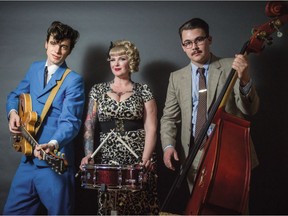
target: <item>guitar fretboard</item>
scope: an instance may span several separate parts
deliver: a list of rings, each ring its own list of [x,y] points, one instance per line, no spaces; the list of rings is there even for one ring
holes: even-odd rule
[[[20,126],[20,130],[25,139],[32,145],[33,149],[38,145],[39,145],[35,139],[33,137],[26,129],[24,126]]]

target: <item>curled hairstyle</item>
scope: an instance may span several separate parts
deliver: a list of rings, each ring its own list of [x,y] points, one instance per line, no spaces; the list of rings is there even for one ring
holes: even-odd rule
[[[65,39],[70,39],[70,52],[72,51],[80,35],[78,31],[69,26],[58,21],[54,21],[50,26],[47,31],[47,36],[46,41],[48,42],[51,35],[57,42],[63,41]]]
[[[203,20],[199,18],[195,18],[191,19],[187,21],[182,25],[180,27],[178,32],[180,36],[180,37],[182,41],[182,32],[185,30],[190,30],[198,28],[203,29],[206,35],[206,37],[209,37],[209,25]]]
[[[112,58],[111,57],[111,56],[122,55],[127,55],[129,64],[129,68],[131,73],[136,72],[139,70],[140,59],[139,52],[137,48],[134,44],[127,40],[119,40],[117,41],[111,42],[108,53],[108,59]]]

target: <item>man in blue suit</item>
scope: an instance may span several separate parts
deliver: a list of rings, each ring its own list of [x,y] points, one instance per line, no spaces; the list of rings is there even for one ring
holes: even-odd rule
[[[37,210],[41,203],[45,206],[49,215],[69,214],[73,214],[74,198],[74,148],[72,140],[78,133],[81,126],[81,121],[84,105],[84,85],[82,77],[74,71],[70,71],[64,80],[53,101],[51,106],[40,127],[35,139],[39,144],[33,151],[32,156],[23,156],[13,180],[3,214],[12,214],[16,215],[23,214],[37,214]],[[40,116],[51,91],[62,77],[67,68],[65,60],[72,51],[79,37],[79,32],[69,26],[55,20],[47,30],[47,37],[45,45],[47,56],[47,60],[32,63],[25,77],[19,84],[15,90],[8,95],[6,108],[9,121],[9,128],[12,134],[20,134],[19,129],[21,120],[18,114],[19,95],[25,93],[30,94],[32,101],[32,110]],[[68,166],[67,171],[60,175],[53,171],[43,159],[39,150],[48,152],[56,150],[65,154],[65,158],[68,162]],[[48,75],[45,80],[45,72],[48,68]]]

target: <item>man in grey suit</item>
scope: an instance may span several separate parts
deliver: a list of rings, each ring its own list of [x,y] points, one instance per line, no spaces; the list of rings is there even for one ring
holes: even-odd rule
[[[242,118],[257,113],[259,106],[259,99],[251,78],[248,71],[248,62],[246,56],[238,54],[233,58],[218,58],[210,52],[210,46],[212,42],[212,38],[209,34],[209,26],[204,20],[197,18],[193,18],[182,25],[179,29],[179,33],[183,50],[191,61],[188,66],[171,73],[167,93],[165,105],[161,122],[161,141],[164,154],[163,158],[165,166],[171,170],[175,170],[175,161],[179,160],[182,165],[188,155],[191,135],[195,137],[195,127],[198,108],[199,73],[197,73],[197,68],[204,68],[207,87],[207,111],[209,109],[221,91],[232,68],[236,70],[238,77],[226,104],[225,111]],[[191,193],[201,152],[199,151],[191,167],[187,176],[188,185]],[[176,146],[177,129],[179,124],[181,125],[181,146]],[[251,152],[252,156],[252,168],[259,164],[252,144]]]

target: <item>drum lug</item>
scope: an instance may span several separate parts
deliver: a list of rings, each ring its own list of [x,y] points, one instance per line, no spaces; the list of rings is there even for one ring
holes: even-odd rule
[[[119,171],[118,169],[118,184],[119,188],[122,188],[122,182],[123,180],[121,168]]]
[[[94,169],[93,174],[93,187],[96,188],[97,186],[97,174],[96,169]]]
[[[143,171],[140,171],[139,175],[138,180],[140,187],[140,189],[142,189],[143,177]]]

